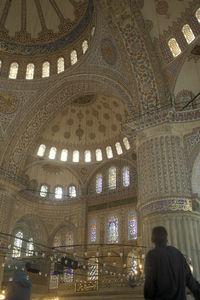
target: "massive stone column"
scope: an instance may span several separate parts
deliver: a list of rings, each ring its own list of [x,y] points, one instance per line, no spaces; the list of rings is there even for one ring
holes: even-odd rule
[[[151,242],[151,232],[153,227],[161,225],[166,227],[168,234],[168,243],[180,249],[187,258],[191,258],[195,274],[198,278],[200,274],[200,235],[197,233],[200,228],[200,214],[192,211],[191,190],[191,185],[188,173],[183,144],[182,125],[174,123],[168,118],[161,122],[147,123],[139,126],[133,131],[136,132],[137,148],[138,182],[138,208],[141,214],[142,226],[142,242],[147,251],[153,246]]]

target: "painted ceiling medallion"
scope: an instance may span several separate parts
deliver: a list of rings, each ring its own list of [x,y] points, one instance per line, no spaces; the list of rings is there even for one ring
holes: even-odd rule
[[[81,97],[80,97],[74,100],[73,103],[73,104],[77,104],[82,105],[88,104],[94,101],[95,99],[95,95],[86,95]]]
[[[101,43],[101,50],[103,59],[105,60],[107,64],[112,65],[114,65],[116,63],[117,59],[117,52],[115,47],[112,41],[108,39],[103,39]]]
[[[12,113],[18,108],[19,104],[18,100],[17,100],[16,96],[8,93],[1,93],[0,96],[0,112],[5,114],[8,113]]]

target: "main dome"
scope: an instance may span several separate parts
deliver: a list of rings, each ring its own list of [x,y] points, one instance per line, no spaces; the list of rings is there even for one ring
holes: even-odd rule
[[[45,55],[67,47],[67,46],[80,38],[86,30],[91,21],[94,9],[92,0],[27,0],[12,0],[14,1],[0,0],[0,9],[1,23],[0,32],[1,44],[0,51],[10,54],[17,55]]]

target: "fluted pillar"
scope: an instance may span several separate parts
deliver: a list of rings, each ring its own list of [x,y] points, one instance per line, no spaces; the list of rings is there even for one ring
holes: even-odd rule
[[[200,258],[199,251],[200,247],[199,234],[195,232],[200,226],[200,214],[192,211],[191,190],[191,185],[188,173],[180,126],[179,131],[174,123],[167,122],[163,124],[158,124],[141,129],[137,133],[137,155],[138,177],[138,207],[141,215],[142,225],[142,241],[148,251],[153,246],[151,240],[151,232],[153,227],[161,225],[167,229],[168,233],[168,242],[181,250],[185,254],[187,258],[191,258],[195,274],[198,277],[200,273]]]

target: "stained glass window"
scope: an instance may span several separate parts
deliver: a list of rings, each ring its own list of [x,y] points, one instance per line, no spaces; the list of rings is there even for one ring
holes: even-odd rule
[[[124,137],[123,140],[124,145],[127,151],[128,150],[130,149],[130,145],[129,141],[127,137]]]
[[[195,38],[194,34],[192,30],[188,24],[185,24],[182,29],[182,31],[186,40],[189,45]]]
[[[73,244],[73,234],[74,233],[70,232],[66,234],[66,244],[67,248],[71,248]]]
[[[97,280],[98,278],[98,258],[90,258],[88,261],[88,280]]]
[[[121,155],[123,153],[121,145],[118,141],[115,145],[116,149],[118,155]]]
[[[84,55],[88,49],[88,42],[86,39],[82,44],[82,49]]]
[[[108,221],[107,230],[107,238],[109,243],[118,243],[119,241],[118,224],[118,217],[114,215],[112,216],[110,216]]]
[[[102,161],[102,153],[101,149],[96,149],[96,161]]]
[[[56,187],[55,190],[55,198],[58,199],[62,199],[63,191],[62,187]]]
[[[73,153],[73,162],[79,162],[79,151],[78,150],[74,150]]]
[[[102,174],[97,174],[96,177],[96,193],[101,193],[102,191]]]
[[[46,61],[46,62],[43,63],[42,68],[42,76],[43,78],[48,77],[49,77],[50,73],[50,63]]]
[[[75,50],[74,49],[71,53],[71,65],[73,65],[78,61],[77,56],[77,51]]]
[[[64,71],[65,67],[64,62],[64,58],[62,57],[60,57],[57,62],[57,72],[58,74]]]
[[[61,245],[61,236],[60,235],[56,235],[54,239],[54,247],[60,247]]]
[[[175,38],[171,38],[168,42],[168,45],[171,51],[173,56],[176,57],[181,53],[181,50]]]
[[[44,185],[42,185],[40,189],[40,196],[42,197],[46,197],[47,195],[48,190],[48,186]]]
[[[91,151],[89,150],[85,150],[84,154],[85,156],[85,162],[91,162]]]
[[[107,158],[109,159],[113,157],[113,154],[111,146],[107,146],[106,149]]]
[[[17,77],[18,70],[19,66],[18,63],[15,62],[10,65],[9,78],[12,79],[16,79]]]
[[[122,172],[123,172],[122,176],[123,174],[123,185],[124,187],[128,187],[130,184],[130,172],[129,167],[124,167]]]
[[[69,283],[73,282],[73,269],[67,268],[64,270],[63,281],[64,282]]]
[[[61,159],[60,157],[61,161],[67,161],[68,155],[68,150],[67,149],[63,149],[61,153]]]
[[[49,159],[55,159],[57,150],[55,147],[51,147],[49,154]]]
[[[28,244],[27,242],[26,256],[33,256],[34,246],[33,242],[33,238],[30,238]]]
[[[2,66],[2,61],[0,59],[0,71]]]
[[[128,238],[129,240],[133,240],[137,239],[137,217],[136,212],[132,212],[134,213],[130,213],[128,216]]]
[[[39,147],[37,154],[38,156],[43,157],[46,149],[46,146],[43,144],[42,143]]]
[[[72,197],[72,198],[77,196],[76,187],[74,186],[70,186],[69,189],[69,196]]]
[[[91,223],[90,228],[90,241],[91,243],[95,243],[97,240],[97,225],[95,221]]]
[[[116,187],[116,167],[110,167],[108,173],[108,188],[111,189],[115,189]]]
[[[27,65],[26,72],[26,77],[25,78],[29,80],[33,79],[34,77],[34,71],[35,67],[34,64],[31,63]]]
[[[199,10],[197,10],[195,15],[199,23],[200,23],[200,8],[197,9]]]
[[[20,231],[16,233],[14,241],[13,253],[12,256],[15,257],[20,257],[21,255],[22,242],[24,241],[22,241],[23,237],[23,233]]]

